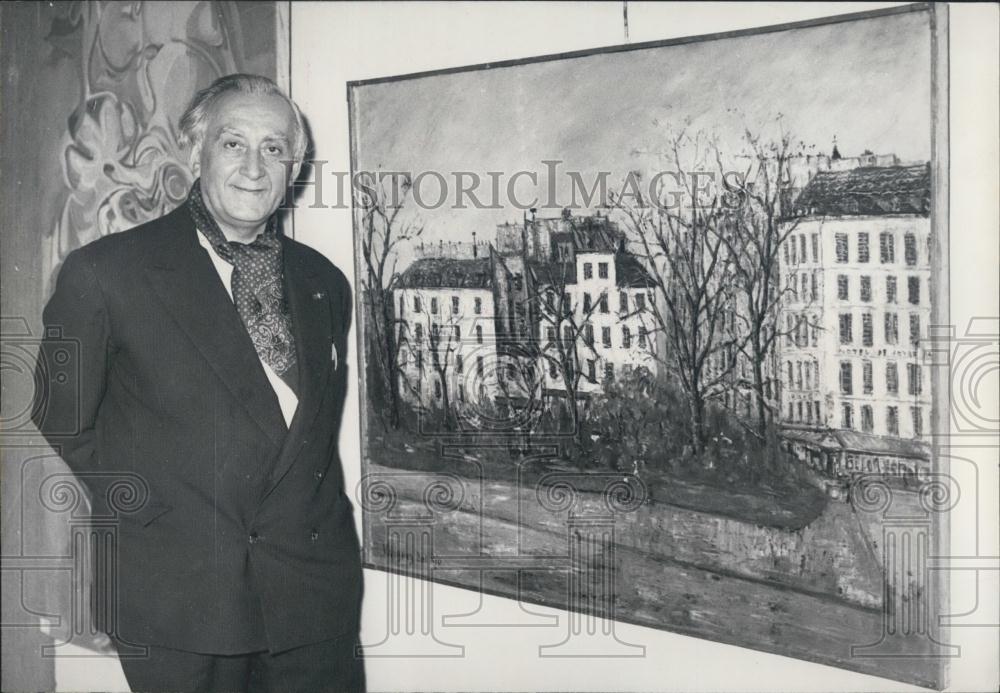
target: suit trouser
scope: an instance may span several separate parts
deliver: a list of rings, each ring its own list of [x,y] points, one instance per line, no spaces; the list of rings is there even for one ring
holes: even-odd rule
[[[211,655],[151,646],[147,657],[130,656],[119,658],[132,692],[163,691],[210,693],[244,691],[251,693],[362,692],[366,689],[363,660],[355,655],[356,635],[351,635],[301,647],[275,654],[266,651],[235,655]]]

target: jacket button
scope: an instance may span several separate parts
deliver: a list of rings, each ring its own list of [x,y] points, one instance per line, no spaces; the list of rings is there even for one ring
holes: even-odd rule
[[[314,473],[315,478],[319,480],[323,478],[324,474],[323,470],[316,470]]]
[[[310,535],[311,540],[314,541],[318,540],[319,536],[319,533],[314,529],[312,529]]]
[[[259,543],[261,539],[260,535],[256,532],[252,532],[248,538],[250,544],[254,544]]]

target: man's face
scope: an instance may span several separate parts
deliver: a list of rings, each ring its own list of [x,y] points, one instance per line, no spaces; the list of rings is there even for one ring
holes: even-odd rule
[[[281,97],[274,95],[261,96],[230,92],[220,97],[213,109],[201,143],[192,150],[192,160],[199,168],[203,198],[210,212],[230,240],[249,242],[261,232],[267,220],[280,204],[286,188],[286,162],[293,158],[295,119],[291,108]]]

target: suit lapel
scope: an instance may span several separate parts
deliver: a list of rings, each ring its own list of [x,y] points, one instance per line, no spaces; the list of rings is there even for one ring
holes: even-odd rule
[[[299,369],[298,405],[286,439],[271,478],[269,493],[289,470],[304,443],[317,415],[331,370],[331,346],[333,342],[329,290],[300,249],[283,237],[284,280],[296,341]]]
[[[248,334],[207,253],[198,243],[195,226],[184,206],[172,213],[176,218],[172,232],[147,265],[146,272],[150,284],[176,322],[192,341],[235,398],[242,403],[254,420],[279,449],[285,442],[286,430],[279,406]]]

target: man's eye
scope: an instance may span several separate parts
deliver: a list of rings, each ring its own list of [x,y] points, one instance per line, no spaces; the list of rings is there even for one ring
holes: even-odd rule
[[[266,147],[266,152],[271,155],[276,156],[281,155],[284,151],[283,147],[276,145],[270,145]]]
[[[240,142],[233,140],[223,141],[223,148],[231,150],[236,150],[242,147],[242,145]]]

